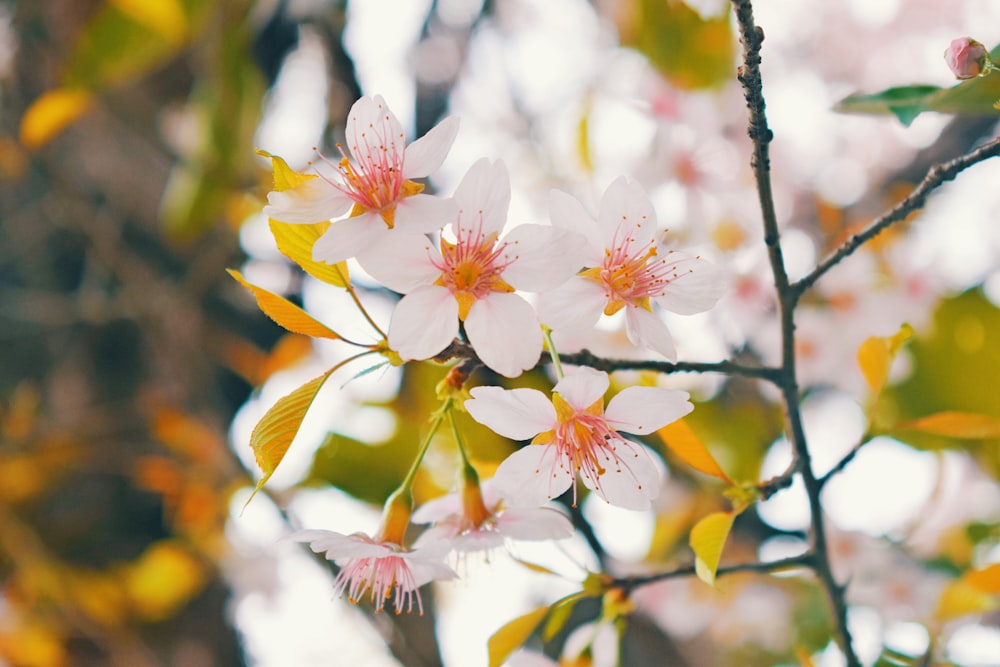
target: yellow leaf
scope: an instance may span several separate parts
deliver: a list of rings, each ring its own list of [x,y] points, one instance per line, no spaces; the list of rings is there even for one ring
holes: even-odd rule
[[[326,221],[312,224],[301,224],[285,223],[269,218],[269,225],[279,250],[286,256],[301,267],[306,272],[319,280],[338,287],[346,287],[349,283],[349,276],[346,261],[333,265],[312,260],[312,247],[316,240],[326,231],[330,224]]]
[[[22,144],[28,149],[36,149],[46,144],[69,125],[85,114],[93,106],[94,96],[90,91],[72,88],[57,88],[43,94],[30,105],[21,118],[19,137]]]
[[[169,541],[162,541],[150,545],[137,561],[126,566],[124,580],[130,600],[136,612],[141,618],[151,621],[162,620],[169,617],[202,589],[206,580],[205,567],[198,558],[177,544]]]
[[[517,649],[528,639],[549,612],[550,606],[542,606],[509,622],[496,631],[489,639],[487,645],[489,657],[489,667],[498,667]]]
[[[562,630],[566,623],[569,619],[576,604],[583,599],[589,597],[585,592],[581,591],[569,595],[559,600],[551,605],[551,612],[545,624],[542,634],[543,641],[547,642]]]
[[[256,150],[257,154],[271,159],[273,172],[274,188],[277,191],[283,191],[288,189],[292,189],[318,176],[314,174],[307,174],[296,172],[290,168],[285,160],[266,151],[260,150]]]
[[[986,415],[951,411],[946,411],[929,415],[903,424],[900,428],[916,430],[948,437],[964,439],[981,439],[1000,438],[1000,420]]]
[[[714,587],[715,576],[724,546],[736,516],[736,512],[717,512],[709,515],[700,520],[691,530],[689,541],[690,545],[696,556],[696,574],[701,580]]]
[[[658,433],[667,447],[683,461],[698,471],[718,478],[731,485],[735,484],[720,467],[703,442],[693,431],[685,420],[681,419],[659,429]]]
[[[912,336],[914,330],[908,325],[903,325],[897,333],[888,337],[871,337],[865,340],[858,349],[857,359],[873,397],[877,397],[887,381],[892,362],[904,342]]]
[[[996,595],[987,592],[971,584],[963,577],[948,584],[943,590],[940,597],[936,614],[938,619],[944,621],[971,614],[981,614],[1000,608],[1000,602]]]
[[[18,618],[16,614],[5,609],[5,622],[0,629],[0,658],[5,664],[20,665],[35,667],[65,667],[71,664],[65,646],[67,632],[52,620],[43,620],[42,614],[37,614],[37,618]]]
[[[577,128],[577,151],[584,169],[588,172],[593,172],[594,168],[593,158],[590,139],[590,125],[589,121],[591,112],[591,106],[589,97],[585,103]]]
[[[259,307],[264,313],[278,324],[291,332],[319,338],[340,339],[339,335],[335,332],[316,320],[302,309],[284,298],[267,290],[248,283],[238,271],[227,269],[228,273],[255,296]]]
[[[179,0],[109,0],[109,2],[134,21],[161,35],[169,42],[173,44],[178,44],[184,41],[188,31],[188,23],[184,8]]]
[[[331,373],[332,369],[278,400],[267,412],[256,426],[251,435],[251,447],[258,465],[263,475],[243,507],[245,507],[270,478],[282,460],[299,429],[313,400]]]

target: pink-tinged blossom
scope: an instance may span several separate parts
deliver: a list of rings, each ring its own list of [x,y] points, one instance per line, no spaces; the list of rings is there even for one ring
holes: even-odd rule
[[[414,602],[419,613],[423,612],[419,588],[432,580],[449,580],[457,575],[444,561],[448,546],[426,542],[423,548],[408,550],[392,542],[378,541],[360,533],[347,536],[332,531],[312,529],[299,531],[292,535],[293,540],[309,543],[315,553],[325,553],[327,559],[336,563],[341,568],[334,582],[336,594],[342,596],[346,594],[349,601],[356,603],[368,595],[377,612],[382,611],[387,600],[392,596],[396,614],[413,611]]]
[[[347,152],[338,144],[342,159],[336,162],[325,160],[324,164],[331,169],[317,169],[320,178],[311,179],[296,188],[269,193],[264,212],[269,217],[283,222],[308,224],[348,216],[336,221],[313,246],[314,260],[334,263],[363,254],[376,247],[395,230],[416,235],[433,231],[454,217],[455,207],[450,200],[421,193],[424,186],[411,180],[427,176],[440,167],[454,140],[458,126],[458,118],[445,119],[421,138],[407,146],[402,126],[381,96],[359,98],[349,112],[345,133]]]
[[[944,57],[947,65],[957,79],[969,79],[988,74],[994,68],[988,52],[983,44],[968,37],[953,39],[944,53]]]
[[[433,523],[414,544],[418,548],[425,543],[445,542],[450,544],[452,550],[463,554],[502,547],[507,540],[522,541],[556,540],[570,537],[575,530],[564,513],[553,507],[508,507],[502,493],[489,479],[479,484],[465,483],[461,492],[454,492],[421,505],[414,513],[412,519],[414,523]]]
[[[404,359],[427,359],[443,351],[459,333],[459,321],[463,322],[467,339],[485,365],[505,376],[514,377],[538,363],[543,343],[537,316],[531,305],[514,290],[537,292],[555,287],[572,277],[581,265],[586,239],[571,230],[531,224],[517,226],[501,238],[510,200],[510,179],[504,163],[481,159],[472,166],[453,195],[459,211],[450,228],[452,240],[443,234],[438,248],[428,240],[394,237],[379,248],[379,261],[364,265],[371,275],[388,287],[405,295],[394,310],[388,334],[389,345]]]
[[[511,506],[537,506],[560,495],[572,486],[576,502],[576,476],[580,477],[586,487],[611,504],[629,509],[646,510],[659,493],[661,471],[642,445],[625,439],[620,432],[647,435],[689,413],[693,408],[686,392],[653,387],[633,386],[620,391],[604,408],[604,395],[610,384],[608,373],[581,366],[554,386],[551,400],[540,391],[526,388],[507,390],[497,387],[482,386],[471,389],[472,399],[465,402],[465,408],[473,418],[501,435],[516,440],[533,439],[531,445],[523,447],[501,463],[493,479]]]
[[[540,296],[539,311],[542,321],[555,330],[592,328],[603,315],[610,316],[624,310],[627,337],[635,345],[651,349],[672,361],[677,359],[672,337],[666,325],[653,310],[654,304],[665,310],[684,315],[700,313],[713,307],[724,291],[723,281],[714,265],[700,258],[663,248],[657,238],[660,234],[652,205],[639,185],[622,177],[609,186],[600,203],[598,218],[594,220],[576,199],[560,191],[553,191],[550,198],[552,223],[558,227],[583,231],[590,242],[584,271],[560,287]]]

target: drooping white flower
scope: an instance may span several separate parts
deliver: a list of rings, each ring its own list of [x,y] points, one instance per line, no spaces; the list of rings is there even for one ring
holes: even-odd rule
[[[609,316],[625,309],[626,334],[632,343],[658,352],[671,361],[677,360],[672,337],[666,325],[653,310],[653,304],[677,314],[695,314],[712,308],[723,292],[723,284],[717,269],[706,260],[660,247],[655,213],[649,199],[638,184],[621,177],[609,186],[601,200],[598,217],[595,221],[576,199],[565,193],[553,191],[550,197],[552,223],[556,226],[584,231],[589,241],[586,269],[562,286],[540,296],[539,310],[542,321],[555,330],[593,327],[603,315]]]
[[[415,511],[412,519],[414,523],[433,523],[415,543],[416,548],[429,541],[446,541],[452,550],[463,554],[502,547],[507,540],[526,541],[554,540],[570,537],[575,530],[565,513],[553,507],[508,507],[502,492],[488,479],[480,484],[465,481],[461,490],[430,501],[422,505]]]
[[[644,511],[659,494],[660,470],[642,446],[623,437],[619,432],[647,435],[689,413],[693,407],[686,392],[653,387],[628,387],[614,396],[605,410],[604,395],[610,383],[607,373],[582,366],[554,386],[551,400],[540,391],[524,388],[508,390],[497,387],[482,386],[471,389],[472,400],[465,401],[465,408],[473,418],[503,436],[517,440],[533,438],[532,445],[521,448],[501,463],[493,479],[512,506],[537,506],[558,496],[572,486],[575,500],[577,474],[586,486],[612,505]]]
[[[382,611],[387,600],[392,596],[396,614],[413,611],[414,601],[419,613],[423,612],[419,588],[432,580],[449,580],[457,575],[444,561],[447,547],[426,542],[424,548],[406,549],[393,542],[381,541],[360,533],[346,535],[326,530],[309,529],[296,532],[291,538],[297,541],[308,542],[315,553],[322,553],[341,568],[335,580],[335,592],[342,597],[345,593],[352,603],[358,603],[367,593],[377,612]]]
[[[378,260],[364,264],[371,275],[393,290],[405,294],[394,311],[388,334],[389,345],[404,359],[427,359],[443,351],[459,333],[459,321],[463,322],[466,336],[482,362],[504,376],[514,377],[538,363],[542,347],[542,338],[535,310],[515,289],[537,292],[555,287],[570,279],[581,265],[585,239],[573,231],[548,226],[528,224],[517,226],[501,238],[510,201],[510,181],[504,162],[481,159],[472,166],[453,195],[459,211],[450,228],[453,240],[442,237],[438,248],[426,239],[394,238],[380,246]]]
[[[441,165],[457,133],[458,119],[453,117],[444,120],[421,138],[407,146],[402,126],[380,95],[373,98],[362,97],[351,107],[346,125],[347,152],[339,145],[342,157],[338,162],[326,161],[332,172],[318,169],[319,176],[291,189],[270,192],[264,212],[269,217],[283,222],[308,224],[350,215],[335,222],[313,246],[313,258],[333,264],[365,253],[390,236],[392,231],[419,234],[433,231],[454,217],[454,204],[450,200],[420,193],[424,186],[410,179],[426,177]]]

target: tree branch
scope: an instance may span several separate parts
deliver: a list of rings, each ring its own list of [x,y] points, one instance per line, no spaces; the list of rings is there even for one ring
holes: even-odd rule
[[[822,276],[865,243],[892,225],[904,220],[910,214],[923,208],[930,193],[949,181],[953,180],[959,173],[972,166],[987,159],[1000,155],[1000,138],[997,138],[964,155],[947,162],[937,164],[931,167],[924,178],[907,197],[874,221],[865,230],[854,235],[821,262],[807,275],[791,286],[791,291],[796,299],[819,280]]]
[[[788,569],[806,567],[812,568],[814,557],[811,552],[774,561],[745,563],[717,568],[716,577],[742,572],[770,573]],[[627,594],[637,588],[664,580],[696,576],[696,570],[694,565],[651,575],[617,578],[612,581],[612,586],[622,588]]]

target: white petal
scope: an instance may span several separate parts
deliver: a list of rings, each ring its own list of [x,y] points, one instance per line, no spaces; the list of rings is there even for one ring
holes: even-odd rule
[[[539,294],[538,308],[539,320],[554,330],[564,329],[585,330],[592,328],[599,320],[606,303],[606,298],[600,285],[594,281],[581,277],[573,277],[557,288]]]
[[[557,423],[555,410],[550,400],[538,390],[523,388],[509,390],[491,386],[480,386],[469,390],[473,399],[465,401],[464,407],[474,419],[502,436],[515,440],[526,440],[540,433],[553,429]],[[493,484],[503,493],[506,489],[494,479]]]
[[[504,537],[517,540],[534,540],[563,539],[573,535],[574,529],[570,520],[563,512],[551,507],[521,508],[514,507],[503,512],[498,519],[497,527]]]
[[[444,562],[444,553],[437,553],[429,554],[427,547],[402,554],[414,578],[414,586],[419,587],[434,580],[443,581],[454,579],[458,576],[453,569]]]
[[[463,511],[462,500],[458,493],[448,493],[446,495],[433,499],[422,504],[414,511],[411,517],[411,522],[421,524],[436,522],[441,520],[449,516],[459,514]]]
[[[677,276],[668,282],[664,288],[663,294],[655,299],[656,303],[665,309],[678,314],[687,315],[703,312],[712,308],[725,291],[725,284],[721,270],[709,261],[677,252],[671,252],[664,258],[674,264]]]
[[[447,224],[455,221],[458,214],[458,207],[453,199],[424,194],[419,194],[401,198],[396,206],[394,219],[395,231],[402,231],[422,233],[428,233],[439,229]]]
[[[481,231],[484,237],[494,233],[499,234],[506,222],[510,199],[510,180],[505,164],[501,161],[491,162],[486,158],[482,158],[472,165],[455,191],[454,197],[459,209],[459,227],[464,230]],[[456,228],[456,236],[462,236]]]
[[[403,178],[408,179],[425,177],[437,170],[443,162],[453,143],[457,133],[459,125],[459,117],[449,117],[440,122],[423,136],[407,146],[405,152],[403,171]]]
[[[315,178],[307,181],[296,188],[279,191],[273,191],[268,194],[268,203],[263,210],[265,215],[277,221],[300,224],[310,224],[338,217],[346,213],[354,202],[349,197],[322,178]]]
[[[583,410],[602,398],[610,385],[608,373],[584,366],[573,369],[569,369],[565,377],[557,383],[553,389],[553,393],[559,393],[570,405],[579,410]]]
[[[495,292],[474,302],[465,321],[465,331],[476,353],[486,366],[507,377],[517,377],[524,371],[536,366],[542,353],[543,337],[534,310],[523,298],[516,294]]]
[[[550,220],[554,226],[584,234],[592,250],[590,258],[592,263],[587,265],[597,265],[602,261],[604,248],[603,240],[599,234],[597,224],[592,215],[588,213],[578,199],[560,190],[551,190],[549,194],[549,202]]]
[[[503,273],[503,279],[515,288],[535,292],[550,290],[566,282],[585,266],[587,243],[585,237],[581,234],[549,226],[525,224],[512,229],[504,238],[504,260],[512,260]]]
[[[656,232],[656,216],[648,197],[642,187],[623,176],[615,180],[606,190],[601,200],[598,221],[604,248],[614,248],[627,237],[631,239],[634,247],[642,246],[653,240]]]
[[[376,215],[370,213],[335,221],[327,230],[314,244],[312,250],[314,260],[334,264],[356,256],[375,246],[381,234],[385,229],[384,222]]]
[[[609,403],[604,415],[616,430],[641,435],[646,435],[690,413],[693,409],[688,392],[655,387],[632,386],[625,389],[614,396]]]
[[[434,260],[440,259],[440,253],[434,244],[423,234],[408,234],[400,230],[394,230],[380,238],[378,242],[357,257],[363,269],[381,283],[392,290],[404,294],[408,293],[423,285],[431,285],[441,272],[434,264]]]
[[[653,313],[643,308],[630,306],[626,310],[626,331],[628,338],[633,344],[646,347],[659,353],[671,362],[676,361],[677,356],[672,337],[665,323]]]
[[[388,334],[389,347],[398,352],[403,359],[427,359],[439,353],[449,345],[458,333],[458,305],[451,293],[446,288],[433,285],[418,288],[402,298],[394,310]]]
[[[312,550],[317,553],[325,553],[328,560],[341,561],[352,558],[380,557],[390,554],[392,550],[388,547],[371,541],[326,530],[310,529],[297,531],[288,538],[300,542],[308,542]]]
[[[660,470],[642,446],[626,441],[620,441],[616,443],[616,452],[622,461],[616,461],[608,454],[601,456],[602,452],[597,453],[605,470],[596,481],[583,474],[582,479],[585,486],[595,491],[599,497],[616,506],[633,510],[648,510],[651,506],[651,500],[659,496],[660,482]]]
[[[507,502],[510,507],[537,507],[559,496],[574,483],[574,475],[566,466],[560,466],[556,460],[556,447],[548,445],[530,445],[521,448],[502,461],[493,478],[495,483],[504,493]]]
[[[345,127],[345,141],[352,156],[360,163],[370,163],[375,151],[386,152],[392,155],[402,154],[405,148],[402,126],[381,95],[376,95],[374,99],[366,97],[359,98],[351,108]],[[378,162],[382,161],[381,152],[377,156]]]

